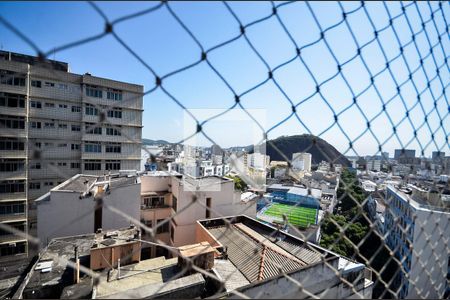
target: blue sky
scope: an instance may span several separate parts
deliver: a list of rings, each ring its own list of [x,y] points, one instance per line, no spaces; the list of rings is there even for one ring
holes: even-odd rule
[[[163,80],[163,88],[189,109],[227,109],[235,103],[234,93],[240,95],[268,78],[268,69],[294,59],[274,72],[274,79],[281,89],[271,80],[242,96],[241,103],[247,109],[266,109],[265,129],[270,130],[269,138],[311,132],[322,137],[343,152],[348,150],[348,139],[354,140],[368,127],[361,111],[370,119],[382,111],[382,103],[392,99],[386,106],[386,111],[394,124],[398,123],[409,109],[410,121],[406,120],[395,129],[404,146],[412,139],[408,147],[421,151],[420,141],[427,156],[437,148],[450,153],[446,137],[450,130],[448,93],[450,80],[449,65],[445,63],[428,89],[427,82],[436,75],[436,63],[439,67],[450,54],[450,42],[445,30],[450,22],[450,4],[443,1],[442,12],[438,10],[422,32],[421,22],[430,19],[430,11],[439,9],[437,2],[411,4],[405,1],[406,15],[396,18],[391,26],[379,33],[378,39],[383,48],[375,41],[364,47],[360,55],[343,66],[341,74],[321,85],[320,94],[315,93],[317,85],[336,74],[338,65],[352,58],[357,52],[356,40],[360,47],[374,38],[374,27],[379,30],[390,24],[388,19],[402,13],[400,2],[367,2],[364,10],[359,2],[311,2],[309,6],[304,1],[280,6],[276,12],[292,37],[292,41],[275,16],[247,28],[246,35],[265,62],[251,48],[243,36],[208,53],[208,60],[227,82],[231,90],[205,61]],[[65,44],[102,33],[106,22],[87,2],[0,2],[0,15],[27,36],[44,52]],[[201,56],[202,49],[171,14],[166,5],[153,12],[116,24],[113,31],[161,77],[198,61]],[[155,77],[110,34],[98,40],[52,54],[49,58],[68,62],[73,73],[89,72],[94,75],[144,85],[145,91],[155,86]],[[189,29],[203,48],[206,50],[240,35],[239,23],[222,2],[169,2],[169,7]],[[183,139],[183,110],[159,88],[144,97],[143,137],[176,141]],[[254,131],[247,123],[227,121],[226,115],[204,125],[205,133],[222,146],[245,145],[254,142],[249,136]],[[272,2],[230,2],[228,4],[243,25],[272,14]],[[110,21],[155,6],[160,2],[96,2]],[[0,23],[0,44],[3,49],[33,55],[37,52]],[[370,123],[373,133],[382,144],[391,136],[393,130],[387,115],[383,113]],[[352,145],[358,154],[375,154],[378,150],[378,142],[368,131]],[[375,75],[385,68],[386,59],[391,60],[400,54],[399,43],[405,45],[404,52],[390,64],[390,72],[386,70],[376,77],[371,87],[369,71]],[[393,150],[401,147],[398,138],[392,137],[382,148],[393,156]],[[433,110],[434,102],[440,95],[435,109],[427,119],[436,141],[431,143],[431,132],[426,124],[418,129],[424,120],[424,114]],[[340,127],[334,124],[334,110],[337,114],[353,103],[353,96],[365,91],[356,98],[358,106],[354,105],[337,117]],[[418,51],[423,58],[438,40],[437,30],[443,36],[421,67]],[[279,126],[272,128],[292,113],[292,107],[289,100],[296,104],[298,118],[294,115]],[[321,30],[317,24],[324,30],[338,23],[323,34],[331,52],[323,40],[306,47],[320,38]],[[408,66],[412,70],[418,69],[409,81]],[[406,81],[398,96],[396,85]],[[342,22],[342,10],[349,13],[346,21]],[[301,59],[296,57],[296,45],[301,49]],[[417,105],[417,90],[423,94]],[[411,30],[418,33],[413,43]],[[200,144],[207,144],[207,140],[199,138]],[[441,97],[444,84],[446,95]],[[355,154],[349,149],[348,155]]]

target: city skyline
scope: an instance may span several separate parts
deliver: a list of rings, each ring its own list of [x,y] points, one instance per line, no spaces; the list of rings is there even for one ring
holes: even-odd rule
[[[357,10],[359,3],[343,3],[296,3],[278,7],[279,16],[299,47],[314,43],[302,50],[301,55],[311,74],[298,57],[272,73],[281,89],[270,81],[242,96],[240,101],[246,109],[265,109],[271,113],[265,128],[270,140],[283,135],[310,133],[320,136],[346,155],[355,155],[354,150],[347,151],[350,139],[358,155],[372,155],[378,152],[378,139],[380,143],[391,137],[381,150],[392,155],[395,149],[403,148],[395,137],[387,116],[382,111],[382,101],[393,98],[385,107],[394,124],[406,118],[395,130],[405,148],[415,149],[418,156],[424,147],[426,156],[431,156],[431,151],[440,150],[449,153],[447,119],[447,96],[438,96],[449,87],[442,88],[439,79],[446,80],[449,75],[444,67],[428,88],[425,83],[426,78],[433,78],[435,70],[434,55],[440,61],[449,45],[446,39],[419,66],[420,57],[425,57],[430,48],[428,39],[437,39],[436,28],[441,29],[441,18],[436,17],[437,28],[430,22],[425,25],[426,35],[422,32],[417,34],[417,47],[407,39],[412,36],[406,18],[395,19],[392,29],[381,31],[391,17],[401,13],[402,3],[370,3],[366,5],[374,26],[379,30],[384,52],[373,42],[362,48],[374,36],[370,21],[358,22],[365,16],[364,10]],[[160,76],[167,74],[198,61],[201,55],[201,49],[177,21],[168,8],[187,26],[205,50],[239,35],[239,24],[223,3],[184,2],[161,7],[148,15],[114,25],[114,32]],[[103,32],[104,20],[88,3],[11,3],[1,2],[2,17],[11,23],[19,19],[24,20],[15,26],[44,52],[65,44]],[[68,62],[72,72],[83,74],[89,72],[96,76],[106,76],[112,79],[143,84],[147,91],[154,87],[154,75],[109,34],[97,40],[49,55],[48,58]],[[164,79],[161,85],[188,109],[207,108],[226,110],[235,104],[235,96],[205,61],[196,66]],[[239,95],[267,78],[268,70],[242,36],[235,41],[208,52],[208,61]],[[144,97],[143,137],[177,142],[183,139],[183,110],[159,88]],[[276,18],[248,27],[246,34],[258,52],[272,69],[295,56],[295,47]],[[265,2],[250,6],[245,2],[227,4],[244,25],[271,14],[273,8],[270,3]],[[97,4],[111,20],[155,6],[159,3],[111,3],[101,2]],[[250,144],[233,128],[223,132],[221,122],[210,122],[204,126],[205,132],[218,132],[213,138],[223,147]],[[341,69],[352,91],[348,87],[343,76],[334,77],[320,87],[321,97],[317,94],[297,107],[298,118],[293,113],[287,97],[297,104],[308,97],[316,88],[313,76],[320,85],[336,72],[337,65],[332,55],[341,63],[350,59],[357,50],[352,34],[358,42],[362,59],[352,60]],[[36,55],[32,49],[4,26],[0,26],[1,43],[4,50]],[[420,19],[426,17],[436,4],[418,3],[404,7],[414,32],[420,32]],[[371,81],[364,62],[373,74],[382,73],[373,80],[381,93],[382,100],[378,97],[372,85],[362,94]],[[397,96],[395,84],[408,80],[408,66],[410,71],[419,68],[410,81],[399,89],[402,97]],[[334,24],[340,24],[323,33],[332,51],[328,51],[323,39],[315,43],[322,32]],[[369,131],[363,113],[370,119],[380,113],[379,117],[370,123],[373,134]],[[405,45],[403,61],[399,54],[397,37]],[[383,70],[387,59],[392,61],[389,67],[395,77]],[[348,28],[342,20],[341,7],[348,15]],[[338,120],[342,130],[334,122],[334,115],[345,110]],[[358,107],[352,104],[352,93],[362,95],[357,98]],[[422,92],[419,106],[415,89]],[[427,124],[423,125],[424,111],[427,115]],[[321,25],[319,30],[315,16]],[[44,17],[48,22],[39,22]],[[430,138],[433,131],[434,143]],[[405,106],[409,111],[407,118]],[[355,141],[363,131],[362,137]]]

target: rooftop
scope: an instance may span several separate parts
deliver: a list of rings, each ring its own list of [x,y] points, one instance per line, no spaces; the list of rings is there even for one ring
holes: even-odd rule
[[[323,257],[328,260],[339,257],[323,249],[308,242],[305,242],[289,234],[279,231],[275,228],[264,224],[246,216],[238,216],[221,219],[213,219],[202,221],[198,221],[215,240],[216,247],[239,271],[238,276],[244,276],[247,281],[251,283],[280,275],[280,272],[288,273],[321,262]],[[229,226],[226,224],[225,219],[232,222]]]
[[[130,227],[107,232],[87,234],[53,239],[45,249],[41,251],[39,259],[32,268],[29,274],[29,280],[24,282],[23,298],[59,298],[64,288],[73,284],[74,276],[74,272],[72,267],[68,265],[68,261],[74,262],[75,258],[75,247],[77,250],[81,265],[89,268],[91,249],[107,247],[114,245],[126,244],[131,239],[136,237],[138,230],[134,227]],[[82,278],[88,276],[81,273]]]
[[[101,176],[91,175],[78,174],[52,189],[52,191],[65,191],[80,192],[80,193],[88,191],[93,185],[100,184],[110,184],[110,188],[115,187],[119,187],[134,184],[140,183],[139,177],[135,175],[130,175],[120,176],[119,174],[103,175]]]

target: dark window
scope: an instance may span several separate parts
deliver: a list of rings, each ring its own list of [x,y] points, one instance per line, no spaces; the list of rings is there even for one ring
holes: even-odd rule
[[[18,202],[10,202],[12,203],[8,203],[0,204],[0,215],[23,214],[25,211],[25,207],[24,203]]]
[[[38,161],[38,163],[30,163],[30,169],[41,169],[41,165]]]
[[[101,161],[99,160],[86,160],[84,166],[85,170],[89,170],[93,171],[97,170],[101,170]]]
[[[55,104],[54,103],[50,103],[46,102],[45,105],[45,107],[54,108],[55,106]]]
[[[108,110],[107,115],[109,116],[107,117],[114,118],[122,118],[122,110],[119,108],[113,108],[113,110]]]
[[[105,163],[105,170],[120,170],[120,165],[121,167],[120,160],[106,160]]]
[[[31,190],[40,189],[40,182],[30,182],[29,185],[29,189]]]
[[[101,153],[102,151],[101,143],[99,142],[89,142],[85,143],[85,152]]]
[[[160,220],[157,220],[157,232],[155,233],[159,234],[169,232],[169,223],[168,221],[163,224],[162,223],[166,220],[162,219],[158,219]]]
[[[111,127],[107,127],[106,130],[106,135],[119,136],[121,136],[121,132],[120,129],[113,128]]]
[[[0,106],[18,108],[24,108],[25,106],[25,95],[6,93],[0,92]]]
[[[41,81],[36,80],[32,80],[31,82],[31,86],[39,88],[41,88],[42,83],[41,82]]]
[[[94,127],[95,125],[95,123],[86,123],[85,128],[86,133],[89,134],[96,134],[101,135],[102,133],[102,128],[100,127]]]
[[[177,199],[173,194],[172,196],[172,207],[175,212],[177,211]]]
[[[30,124],[30,128],[31,128],[41,129],[41,122],[32,121],[28,124]]]
[[[86,104],[85,110],[85,114],[88,115],[93,115],[97,116],[98,114],[98,110],[95,106],[90,104]]]
[[[71,109],[72,112],[81,112],[81,107],[79,106],[72,106]]]
[[[70,166],[72,169],[76,169],[74,168],[79,169],[81,168],[81,163],[75,162],[76,163],[72,162]]]
[[[81,126],[79,125],[71,125],[71,130],[74,131],[81,131]]]
[[[0,181],[0,193],[23,193],[25,190],[25,180],[12,180],[8,181]]]
[[[13,138],[2,138],[0,141],[0,150],[24,150],[24,142],[18,140]]]
[[[80,144],[71,144],[71,150],[80,150]]]
[[[211,198],[206,198],[206,207],[205,216],[206,218],[210,218],[211,214]]]
[[[23,159],[0,159],[0,172],[13,172],[20,171],[24,170],[25,163]]]
[[[24,129],[25,127],[25,119],[24,117],[16,116],[0,115],[0,128],[20,129]]]
[[[107,99],[111,100],[120,101],[122,100],[122,91],[118,90],[108,90],[107,93]]]
[[[13,255],[21,254],[25,253],[25,243],[21,242],[14,245],[8,244],[6,244],[0,245],[0,255],[1,257]]]
[[[121,144],[119,143],[110,143],[105,145],[105,152],[108,153],[121,153]]]
[[[25,81],[26,74],[17,73],[12,71],[4,70],[0,70],[0,83],[3,84],[15,86],[25,86]]]
[[[86,95],[91,97],[102,98],[102,90],[99,88],[95,86],[86,86]]]
[[[34,101],[30,101],[30,107],[33,108],[41,109],[42,107],[42,103],[40,101],[36,101],[32,100]]]

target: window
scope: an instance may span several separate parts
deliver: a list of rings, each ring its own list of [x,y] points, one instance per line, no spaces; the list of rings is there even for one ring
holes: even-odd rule
[[[211,217],[211,198],[206,198],[206,205],[205,216],[207,219]]]
[[[81,167],[81,163],[77,162],[73,162],[70,164],[70,168],[75,169],[80,169]]]
[[[42,85],[41,81],[37,80],[32,80],[31,82],[31,86],[39,88],[41,88],[41,83]]]
[[[48,87],[53,87],[56,85],[52,82],[45,82],[45,84],[44,85]]]
[[[25,243],[18,243],[14,245],[8,244],[6,244],[0,245],[0,255],[1,257],[14,255],[21,254],[25,253]]]
[[[105,145],[105,152],[108,153],[121,153],[121,144],[119,143],[109,143]]]
[[[122,100],[122,91],[118,90],[110,89],[108,89],[107,94],[107,99],[111,100],[120,101]]]
[[[23,223],[16,223],[10,224],[12,223],[8,224],[8,225],[20,231],[24,231],[25,229],[25,224]],[[14,234],[12,232],[8,230],[0,229],[0,236],[6,236]]]
[[[44,182],[44,186],[52,186],[55,184],[52,182]]]
[[[25,211],[25,206],[23,203],[17,202],[11,202],[13,203],[4,204],[0,204],[0,215],[23,214]]]
[[[80,150],[80,144],[71,144],[71,150]]]
[[[57,145],[59,146],[57,147],[64,148],[65,148],[69,145],[65,143],[61,143]]]
[[[157,232],[155,233],[159,234],[169,232],[169,222],[163,219],[159,219],[158,221],[157,219]],[[163,223],[164,222],[166,223]]]
[[[42,105],[40,101],[30,101],[30,108],[34,108],[41,109],[42,107]]]
[[[79,106],[72,106],[71,109],[72,112],[81,112],[81,107]]]
[[[44,145],[47,147],[53,147],[54,144],[49,142],[46,142]]]
[[[0,159],[0,172],[14,172],[24,170],[25,163],[23,159]]]
[[[40,149],[41,147],[41,142],[36,142],[35,145],[35,147]]]
[[[0,128],[20,129],[25,129],[25,118],[23,117],[18,116],[0,115]]]
[[[16,94],[0,92],[0,106],[16,108],[24,108],[25,106],[25,95]]]
[[[0,193],[23,193],[25,189],[25,180],[12,180],[8,181],[0,181]]]
[[[102,151],[101,143],[99,142],[86,142],[85,144],[84,151],[87,152],[101,153]]]
[[[101,170],[101,161],[99,160],[86,160],[85,162],[84,169],[87,170],[95,171],[96,170]]]
[[[30,165],[30,169],[41,169],[41,165],[38,161],[37,163],[31,163]]]
[[[86,95],[91,97],[102,98],[102,92],[101,88],[95,86],[91,86],[87,85],[86,88]]]
[[[31,128],[41,129],[41,122],[34,121],[31,121],[30,123],[29,121],[30,127]]]
[[[71,130],[74,131],[81,131],[81,126],[79,125],[71,125]]]
[[[52,122],[45,122],[44,124],[44,128],[54,128],[55,126],[56,125]]]
[[[12,71],[6,70],[0,70],[0,83],[3,84],[15,86],[25,86],[25,81],[26,74],[17,73]]]
[[[62,167],[67,166],[67,163],[63,162],[58,162],[58,166],[61,166],[59,167],[64,166]]]
[[[111,127],[107,127],[106,130],[106,135],[119,136],[121,136],[121,132],[120,129],[113,128]]]
[[[0,151],[3,150],[24,150],[24,142],[18,140],[14,138],[4,138],[0,139]]]
[[[53,103],[46,102],[45,104],[45,108],[46,107],[52,108],[55,107],[55,104]]]
[[[85,110],[85,114],[88,115],[93,115],[97,116],[98,114],[98,110],[95,106],[90,104],[86,104]]]
[[[30,182],[29,185],[29,189],[32,190],[40,189],[41,188],[40,183],[41,182]]]
[[[100,127],[94,127],[95,125],[95,123],[86,123],[85,128],[86,133],[89,134],[97,134],[101,135],[102,133],[102,128]]]
[[[65,104],[59,104],[59,108],[64,108],[65,110],[68,106]]]
[[[58,88],[61,89],[68,89],[68,88],[67,84],[60,84],[62,83],[58,84]]]
[[[108,110],[107,115],[109,116],[107,117],[114,118],[122,118],[122,112],[121,108],[113,108],[113,110]]]
[[[68,125],[66,124],[60,124],[57,126],[61,129],[67,129],[68,127]]]
[[[105,163],[105,170],[120,170],[120,165],[121,167],[120,160],[106,160]]]
[[[173,194],[172,197],[172,207],[175,212],[177,211],[177,196],[176,198]]]

